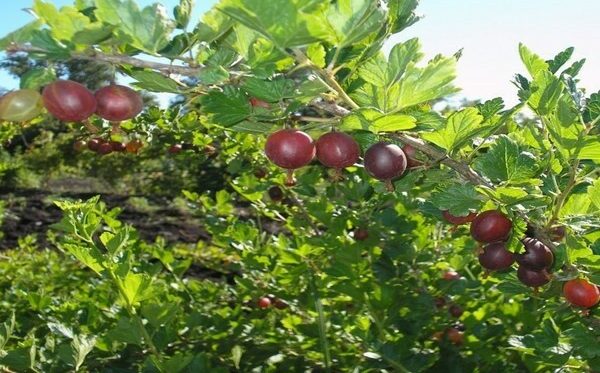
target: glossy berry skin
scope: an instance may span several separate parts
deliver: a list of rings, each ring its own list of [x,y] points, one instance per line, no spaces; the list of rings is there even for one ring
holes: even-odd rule
[[[447,281],[452,281],[460,279],[460,274],[455,271],[451,270],[444,272],[442,278]]]
[[[97,104],[94,95],[84,86],[76,82],[67,80],[60,80],[52,83],[45,87],[42,96],[44,105],[49,112],[55,117],[61,121],[74,122],[82,121],[88,119],[96,110]]]
[[[390,181],[402,175],[407,167],[407,160],[405,155],[401,148],[396,145],[382,142],[373,145],[365,152],[364,159],[364,166],[367,172],[373,177],[382,181]]]
[[[275,298],[273,302],[273,306],[277,309],[282,310],[286,309],[290,306],[289,305],[286,301],[279,298]]]
[[[275,202],[278,202],[282,200],[284,196],[284,194],[281,188],[277,186],[273,186],[268,189],[268,194],[271,200]]]
[[[369,236],[369,233],[367,229],[362,228],[358,228],[354,230],[353,235],[354,239],[358,241],[362,241],[366,240]]]
[[[265,147],[266,156],[275,164],[280,167],[291,170],[299,168],[306,165],[311,162],[314,157],[316,152],[316,148],[312,139],[309,135],[304,132],[294,129],[284,129],[271,134],[267,139]]]
[[[124,152],[126,149],[126,144],[121,142],[115,141],[111,141],[110,144],[114,152]]]
[[[168,148],[168,152],[171,154],[176,154],[180,153],[183,149],[183,146],[180,144],[173,144]]]
[[[126,144],[126,150],[128,153],[132,153],[135,154],[143,147],[143,143],[141,140],[135,139]]]
[[[517,276],[520,281],[524,284],[531,287],[539,287],[544,285],[550,282],[550,277],[547,271],[544,269],[540,271],[531,270],[525,266],[520,265],[517,271]]]
[[[262,179],[266,177],[267,175],[267,171],[263,168],[257,168],[254,172],[254,176],[258,178],[258,179]]]
[[[259,308],[264,309],[268,308],[271,304],[271,300],[267,297],[262,297],[258,300],[257,304]]]
[[[94,139],[90,139],[87,143],[88,149],[95,152],[98,151],[99,148],[102,143],[104,143],[104,141],[102,139],[98,138],[92,138]]]
[[[510,235],[512,228],[512,223],[505,214],[496,210],[490,210],[480,213],[472,222],[470,228],[471,235],[476,241],[484,243],[490,243],[502,241],[506,241]]]
[[[141,95],[134,90],[128,87],[120,85],[109,85],[98,90],[95,94],[97,105],[96,114],[104,119],[114,122],[118,122],[131,119],[138,115],[143,109],[143,101]]]
[[[533,238],[525,238],[521,241],[525,247],[525,253],[516,255],[516,259],[519,264],[533,270],[539,270],[551,267],[554,260],[554,256],[552,252],[548,247],[538,240]]]
[[[574,279],[566,282],[563,288],[563,293],[568,302],[575,306],[586,308],[590,308],[596,305],[600,300],[600,292],[597,286],[584,279]]]
[[[442,212],[442,214],[443,218],[450,223],[454,225],[461,225],[469,223],[473,221],[477,215],[476,213],[470,213],[469,215],[465,216],[457,216],[453,215],[446,210]]]
[[[439,309],[444,307],[446,304],[446,299],[443,297],[436,297],[434,300],[435,307]]]
[[[402,149],[406,156],[407,162],[407,168],[412,168],[420,166],[422,163],[416,159],[415,154],[416,156],[416,149],[410,145],[406,144],[400,149]]]
[[[106,155],[111,153],[113,152],[113,148],[110,142],[104,142],[100,144],[97,150],[97,153],[102,155]]]
[[[464,333],[460,331],[455,328],[449,328],[446,332],[446,336],[451,343],[458,346],[463,344],[464,342]]]
[[[13,122],[23,122],[28,121],[38,116],[41,112],[43,108],[41,96],[37,91],[30,89],[23,89],[7,93],[0,98],[0,119]]]
[[[360,154],[360,148],[358,144],[350,135],[339,132],[331,132],[323,135],[316,141],[316,157],[325,166],[337,169],[345,168],[353,165],[358,161]]]
[[[514,254],[506,249],[506,244],[502,242],[498,242],[487,245],[479,256],[479,261],[483,268],[492,271],[500,271],[505,270],[511,267],[515,260]]]
[[[448,310],[448,311],[452,317],[458,318],[462,316],[463,312],[462,308],[460,306],[456,305],[451,305]]]
[[[81,152],[87,148],[87,144],[86,141],[82,140],[78,140],[73,143],[73,149],[77,152]]]

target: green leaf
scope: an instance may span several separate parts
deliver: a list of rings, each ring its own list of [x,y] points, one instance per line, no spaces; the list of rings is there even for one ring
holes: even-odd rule
[[[232,349],[231,353],[233,362],[236,369],[239,369],[241,358],[243,354],[244,351],[242,347],[238,345],[235,345]]]
[[[306,45],[318,41],[326,36],[325,27],[322,17],[302,11],[304,0],[273,0],[269,1],[259,0],[224,0],[219,4],[218,9],[246,26],[262,34],[274,43],[280,48],[286,48]]]
[[[95,16],[101,21],[114,26],[121,32],[117,34],[122,42],[131,44],[133,47],[149,53],[155,53],[164,48],[168,43],[168,38],[173,28],[173,24],[166,15],[167,14],[163,6],[159,4],[155,4],[144,8],[141,11],[134,0],[95,0],[96,9]]]
[[[326,15],[327,19],[326,25],[329,31],[329,40],[338,48],[343,48],[360,41],[373,33],[377,32],[384,24],[384,13],[378,3],[370,0],[338,0],[330,6]]]
[[[591,201],[595,205],[597,210],[600,210],[600,179],[596,179],[592,185],[588,187],[587,192]]]
[[[217,9],[213,9],[204,14],[201,22],[199,23],[194,32],[197,36],[199,40],[207,43],[211,43],[221,37],[231,29],[235,23],[235,20]]]
[[[529,180],[537,176],[539,169],[535,156],[529,152],[521,149],[520,145],[507,136],[501,135],[498,139],[485,154],[477,158],[473,164],[474,169],[495,182],[501,182],[516,183]]]
[[[20,83],[20,89],[32,89],[37,90],[46,85],[56,80],[57,79],[55,70],[50,67],[48,68],[34,68],[29,70],[21,76]]]
[[[221,66],[207,66],[201,70],[200,74],[197,76],[202,84],[210,85],[211,84],[218,84],[223,82],[229,79],[229,73],[226,69]]]
[[[242,91],[231,86],[226,86],[222,91],[213,90],[201,98],[202,108],[204,113],[210,115],[212,121],[220,125],[228,127],[249,117],[252,113],[252,109],[247,97]]]
[[[482,199],[473,186],[469,184],[454,184],[437,191],[432,194],[430,202],[441,210],[448,210],[452,215],[459,216],[465,216],[474,211],[479,211],[483,203]]]
[[[33,9],[37,16],[49,26],[53,37],[58,40],[70,42],[76,33],[85,29],[91,24],[90,19],[74,7],[68,6],[63,7],[60,11],[52,4],[41,0],[34,0]]]
[[[115,341],[123,343],[133,344],[141,346],[143,343],[143,336],[142,336],[138,325],[132,320],[127,317],[120,317],[118,321],[116,326],[107,333],[107,337]]]
[[[445,149],[449,152],[459,147],[469,140],[481,130],[481,126],[483,119],[476,108],[468,108],[453,114],[448,118],[445,127],[430,133],[424,133],[421,137]]]
[[[558,78],[548,71],[542,71],[533,79],[531,88],[532,93],[528,100],[528,102],[533,109],[535,111],[540,115],[544,115],[550,113],[555,109],[564,90],[564,84]]]
[[[31,39],[29,41],[32,46],[45,50],[44,54],[51,58],[62,59],[66,59],[70,58],[70,51],[54,39],[51,34],[49,30],[46,29],[42,30],[37,30],[33,31]]]
[[[246,120],[244,120],[230,127],[231,130],[238,132],[254,134],[267,134],[271,132],[273,127],[273,123],[258,122]]]
[[[477,104],[476,106],[483,117],[485,122],[490,119],[504,108],[504,102],[502,98],[498,97],[487,101],[482,104]]]
[[[597,136],[590,138],[586,139],[581,149],[578,154],[578,159],[584,159],[591,160],[596,162],[600,162],[600,141]]]
[[[585,122],[593,122],[596,118],[600,117],[600,92],[597,93],[594,93],[590,95],[589,99],[586,100],[586,107],[583,115]]]
[[[574,47],[570,47],[557,54],[552,60],[546,61],[549,67],[549,70],[554,74],[570,59],[573,54],[574,50]]]
[[[313,43],[308,47],[306,52],[307,56],[312,62],[312,63],[321,68],[325,67],[326,61],[325,62],[326,54],[325,49],[322,44],[318,43]]]
[[[421,18],[414,13],[420,0],[388,0],[389,15],[388,15],[392,25],[391,30],[392,33],[398,33],[401,31],[417,22]]]
[[[194,4],[194,0],[180,0],[179,5],[175,6],[174,11],[174,15],[176,22],[176,26],[177,28],[185,30],[189,23],[193,8]]]
[[[109,254],[114,257],[118,254],[124,249],[127,244],[130,237],[130,228],[126,225],[115,234],[109,232],[105,232],[100,235],[100,239],[108,251]]]
[[[156,92],[161,92],[180,93],[179,87],[178,83],[171,79],[161,74],[154,71],[148,70],[134,70],[128,74],[137,81],[132,84],[144,90]]]
[[[386,81],[390,84],[398,82],[405,73],[410,63],[415,63],[421,60],[423,55],[421,52],[421,47],[418,38],[414,38],[395,45],[392,49],[389,56]]]
[[[535,78],[540,72],[544,71],[548,72],[549,67],[547,62],[527,48],[524,44],[520,43],[519,46],[519,51],[522,61],[525,65],[531,76]]]
[[[157,329],[163,325],[167,324],[175,318],[180,307],[180,305],[176,303],[159,304],[155,303],[150,303],[148,304],[144,304],[141,309],[142,314],[148,321],[151,325]]]
[[[14,31],[10,33],[1,39],[0,40],[0,50],[5,50],[11,43],[20,44],[30,42],[33,36],[33,32],[39,29],[43,24],[42,20],[37,19]]]
[[[82,30],[75,33],[73,36],[71,41],[76,44],[80,44],[86,46],[98,44],[110,38],[113,34],[115,27],[111,25],[106,25],[98,23],[94,23]]]
[[[416,119],[412,116],[400,114],[395,114],[387,115],[377,110],[369,108],[360,109],[344,117],[339,128],[347,131],[363,129],[374,133],[387,132],[393,132],[410,129],[416,127]]]
[[[145,274],[136,274],[131,272],[126,275],[122,282],[124,293],[127,299],[127,304],[133,304],[144,299],[150,295],[151,289],[152,279],[149,275]]]
[[[100,274],[104,269],[104,258],[101,252],[98,251],[95,247],[91,246],[81,246],[77,244],[63,243],[58,245],[60,248],[68,252],[76,258],[80,262],[88,267],[98,274]]]
[[[96,339],[94,336],[80,335],[76,335],[71,342],[71,346],[73,350],[73,359],[76,372],[81,366],[84,362],[86,357],[93,349],[95,345]]]
[[[291,98],[295,96],[295,81],[281,77],[277,77],[273,79],[265,80],[254,78],[249,78],[244,81],[243,89],[252,97],[255,97],[268,102],[278,102],[286,98]]]
[[[4,351],[5,346],[9,339],[12,335],[15,327],[15,315],[14,311],[13,311],[9,320],[6,321],[0,325],[0,356],[3,350]]]

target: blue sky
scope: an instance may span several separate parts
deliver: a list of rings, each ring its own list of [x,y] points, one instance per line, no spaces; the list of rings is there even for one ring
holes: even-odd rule
[[[590,92],[600,91],[600,34],[597,17],[600,12],[600,0],[422,0],[417,13],[424,15],[424,19],[391,40],[386,49],[394,43],[419,36],[427,57],[431,57],[438,53],[449,55],[464,47],[463,56],[459,62],[457,85],[463,89],[462,95],[471,99],[487,99],[500,96],[510,103],[516,103],[516,90],[510,82],[515,72],[524,72],[518,56],[518,43],[523,42],[531,49],[546,58],[550,58],[557,52],[569,46],[575,47],[575,57],[588,59],[581,75],[582,85]],[[31,16],[21,10],[30,4],[29,0],[2,1],[3,20],[0,24],[0,35],[6,34],[31,20]],[[198,20],[202,12],[210,8],[217,0],[196,0],[194,19]],[[18,83],[0,73],[0,87],[15,88]],[[159,1],[171,10],[179,0],[164,0]],[[72,4],[73,0],[49,0],[59,6]],[[151,0],[138,0],[139,5],[147,5],[156,2]]]

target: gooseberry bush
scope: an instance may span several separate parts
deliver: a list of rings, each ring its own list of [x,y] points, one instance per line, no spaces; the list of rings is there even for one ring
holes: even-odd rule
[[[196,24],[191,19],[193,0],[181,0],[171,16],[160,4],[141,8],[132,0],[81,0],[59,9],[49,1],[35,0],[31,9],[36,19],[0,40],[1,50],[49,62],[24,74],[20,88],[0,98],[3,141],[50,118],[68,123],[76,153],[93,152],[133,163],[136,156],[157,157],[156,147],[181,161],[177,167],[221,167],[224,184],[207,192],[180,190],[182,199],[211,236],[193,246],[141,240],[135,228],[119,220],[120,209],[107,209],[100,196],[86,201],[56,201],[64,216],[49,234],[52,249],[39,248],[28,238],[3,263],[0,344],[0,365],[14,371],[287,372],[550,371],[597,371],[600,367],[598,302],[600,277],[600,94],[587,94],[577,78],[585,60],[571,62],[572,47],[547,60],[520,44],[518,51],[527,73],[515,76],[519,104],[507,108],[501,98],[439,113],[432,106],[458,90],[454,83],[459,54],[424,61],[418,39],[404,40],[382,53],[392,37],[418,21],[416,0],[222,0]],[[94,93],[79,83],[57,78],[53,63],[71,59],[102,61],[115,67],[114,81]],[[184,103],[165,109],[145,107],[136,89],[180,95]],[[217,282],[188,275],[197,263],[231,274],[229,281]],[[126,76],[130,87],[115,83]]]

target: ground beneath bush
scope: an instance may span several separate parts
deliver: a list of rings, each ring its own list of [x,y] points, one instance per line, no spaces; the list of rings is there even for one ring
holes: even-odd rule
[[[103,193],[101,199],[110,208],[119,207],[123,210],[119,217],[123,222],[133,225],[139,233],[141,238],[146,241],[154,241],[159,235],[169,242],[195,243],[201,240],[208,240],[210,237],[197,220],[188,213],[172,206],[172,202],[164,198],[155,198],[143,196],[132,196],[109,194]],[[42,247],[46,244],[46,233],[51,225],[59,221],[62,215],[60,210],[54,205],[53,201],[63,199],[88,199],[99,193],[72,193],[66,192],[56,193],[52,191],[34,189],[32,190],[0,190],[0,198],[5,204],[5,210],[4,219],[0,228],[3,233],[3,237],[0,241],[0,250],[13,248],[17,246],[19,237],[34,235]]]

